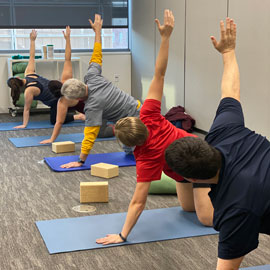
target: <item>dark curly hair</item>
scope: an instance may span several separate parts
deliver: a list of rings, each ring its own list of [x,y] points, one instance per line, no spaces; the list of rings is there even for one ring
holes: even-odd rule
[[[16,77],[13,77],[8,79],[7,84],[11,89],[11,95],[14,106],[16,106],[16,104],[20,97],[21,92],[21,88],[24,84],[22,80]]]
[[[51,80],[48,85],[48,87],[50,91],[56,98],[59,98],[64,95],[61,94],[61,88],[63,84],[60,81],[56,80]]]
[[[165,152],[165,158],[167,163],[172,170],[181,175],[185,178],[192,178],[196,179],[203,180],[209,179],[215,176],[222,165],[222,156],[220,152],[205,141],[199,138],[193,137],[185,137],[175,141],[169,145]]]

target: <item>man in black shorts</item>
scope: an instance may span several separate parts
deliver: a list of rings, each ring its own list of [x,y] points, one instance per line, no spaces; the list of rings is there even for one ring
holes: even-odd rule
[[[165,154],[168,165],[187,180],[194,183],[211,183],[211,189],[209,193],[214,209],[214,228],[220,232],[219,237],[217,270],[238,269],[245,255],[257,248],[259,233],[270,234],[270,142],[264,137],[246,128],[244,124],[244,118],[240,102],[240,85],[238,65],[235,54],[236,26],[233,20],[226,18],[226,30],[222,21],[220,24],[221,38],[218,43],[215,38],[211,37],[214,47],[222,54],[224,66],[221,89],[222,97],[212,126],[204,141],[198,138],[184,137],[172,143],[167,149]]]

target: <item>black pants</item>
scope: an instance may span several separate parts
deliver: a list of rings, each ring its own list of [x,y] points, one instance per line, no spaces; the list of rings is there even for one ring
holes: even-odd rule
[[[193,183],[193,188],[210,188],[210,184],[208,183]],[[192,183],[188,181],[184,179],[184,180],[181,181],[181,183]]]
[[[98,136],[98,138],[103,138],[112,137],[114,136],[113,125],[107,125],[107,120],[103,120],[100,129]]]
[[[56,121],[57,111],[57,106],[58,100],[54,102],[50,109],[50,121],[52,125],[55,125]],[[74,121],[74,113],[67,113],[64,123],[64,124]]]

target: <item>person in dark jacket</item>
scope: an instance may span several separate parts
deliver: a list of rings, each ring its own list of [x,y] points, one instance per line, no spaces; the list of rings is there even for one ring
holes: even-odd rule
[[[166,160],[171,168],[192,183],[208,183],[212,185],[209,195],[214,208],[214,216],[213,223],[214,227],[219,233],[217,270],[239,269],[244,256],[258,247],[260,233],[270,235],[270,142],[264,137],[252,131],[245,126],[243,113],[240,101],[240,86],[239,71],[235,53],[236,35],[236,25],[232,19],[226,18],[226,30],[223,22],[221,22],[221,38],[218,43],[215,38],[211,37],[214,46],[222,55],[224,66],[221,88],[221,100],[217,110],[215,119],[205,140],[187,137],[174,141],[167,149],[165,153]]]

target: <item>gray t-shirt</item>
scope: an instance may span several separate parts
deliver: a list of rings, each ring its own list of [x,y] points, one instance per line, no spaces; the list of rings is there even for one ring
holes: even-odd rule
[[[138,116],[137,109],[138,101],[128,94],[124,92],[115,86],[109,81],[101,75],[102,69],[100,65],[92,61],[89,66],[88,70],[84,78],[84,82],[88,87],[88,97],[85,103],[84,109],[86,118],[85,125],[88,126],[100,126],[102,123],[102,119],[106,119],[109,121],[115,122],[122,118],[129,116]]]

